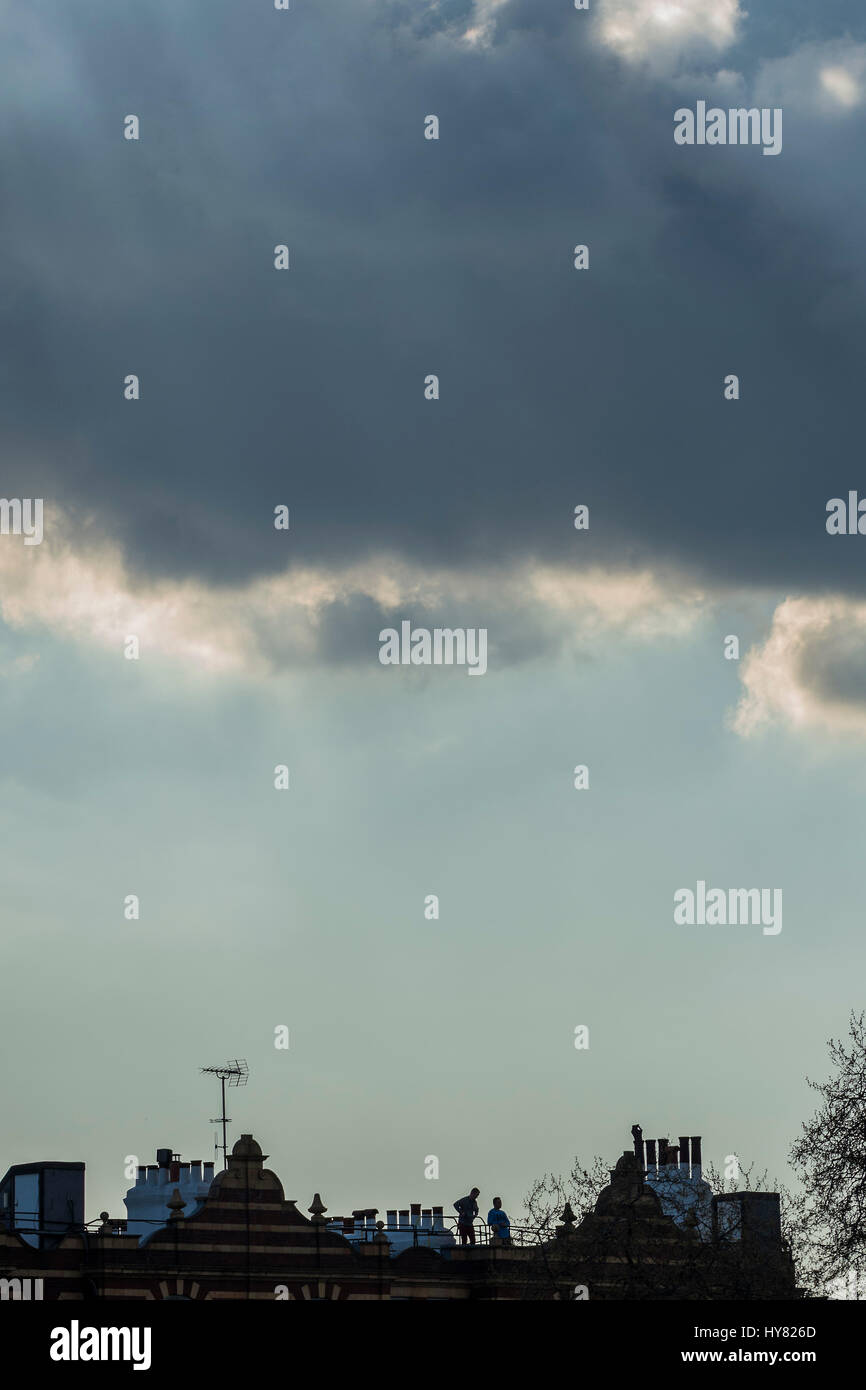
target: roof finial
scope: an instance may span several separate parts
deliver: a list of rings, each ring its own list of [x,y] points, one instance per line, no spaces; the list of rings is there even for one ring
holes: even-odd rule
[[[326,1224],[326,1218],[324,1214],[328,1208],[323,1204],[319,1193],[317,1191],[308,1210],[311,1214],[313,1223],[318,1224]]]
[[[178,1221],[182,1219],[182,1212],[187,1204],[181,1195],[179,1189],[175,1187],[171,1197],[166,1204],[171,1213],[168,1221]]]

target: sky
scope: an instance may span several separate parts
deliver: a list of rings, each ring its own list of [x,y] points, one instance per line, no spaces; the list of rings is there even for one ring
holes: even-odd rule
[[[451,1203],[475,1185],[517,1213],[533,1178],[600,1154],[613,1165],[638,1122],[647,1136],[702,1134],[706,1160],[739,1159],[784,1182],[787,1151],[816,1106],[804,1078],[826,1075],[826,1044],[862,1006],[862,796],[866,754],[866,537],[827,533],[827,502],[866,489],[861,444],[866,17],[848,0],[592,0],[584,12],[561,0],[297,0],[111,3],[0,2],[2,496],[44,500],[44,539],[0,534],[0,783],[4,1117],[0,1166],[49,1158],[87,1162],[87,1216],[122,1214],[128,1159],[154,1163],[157,1147],[212,1159],[219,1087],[198,1069],[245,1057],[251,1080],[231,1096],[232,1136],[251,1131],[302,1211],[318,1190],[330,1212]],[[675,111],[698,105],[782,109],[783,150],[674,143]],[[487,671],[381,664],[380,632],[413,626],[487,629]],[[784,926],[676,924],[673,894],[702,880],[710,887],[781,889]]]

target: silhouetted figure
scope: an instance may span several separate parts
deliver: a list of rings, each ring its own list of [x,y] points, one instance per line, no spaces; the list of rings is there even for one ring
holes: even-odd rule
[[[501,1198],[497,1196],[493,1198],[493,1208],[488,1212],[487,1222],[493,1236],[504,1242],[510,1241],[510,1220],[502,1208]]]
[[[461,1245],[470,1244],[475,1245],[474,1219],[478,1214],[477,1197],[480,1191],[477,1187],[473,1187],[469,1195],[460,1199],[454,1203],[454,1207],[458,1214],[458,1224],[457,1228]]]

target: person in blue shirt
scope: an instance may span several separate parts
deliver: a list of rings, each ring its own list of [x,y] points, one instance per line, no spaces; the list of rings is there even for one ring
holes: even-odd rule
[[[510,1240],[510,1220],[502,1208],[501,1198],[497,1196],[493,1198],[493,1208],[488,1212],[487,1223],[490,1228],[492,1237],[496,1237],[505,1242]]]

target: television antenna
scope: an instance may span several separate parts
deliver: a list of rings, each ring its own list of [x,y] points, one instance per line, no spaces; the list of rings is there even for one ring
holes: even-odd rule
[[[226,1085],[238,1087],[246,1084],[249,1076],[249,1069],[247,1063],[244,1059],[234,1059],[219,1067],[205,1067],[200,1069],[201,1073],[215,1075],[221,1082],[221,1117],[213,1118],[210,1122],[222,1125],[222,1137],[223,1169],[227,1168],[227,1155],[226,1128],[227,1124],[232,1122],[226,1114],[226,1100],[225,1093]],[[215,1145],[216,1150],[221,1146]]]

